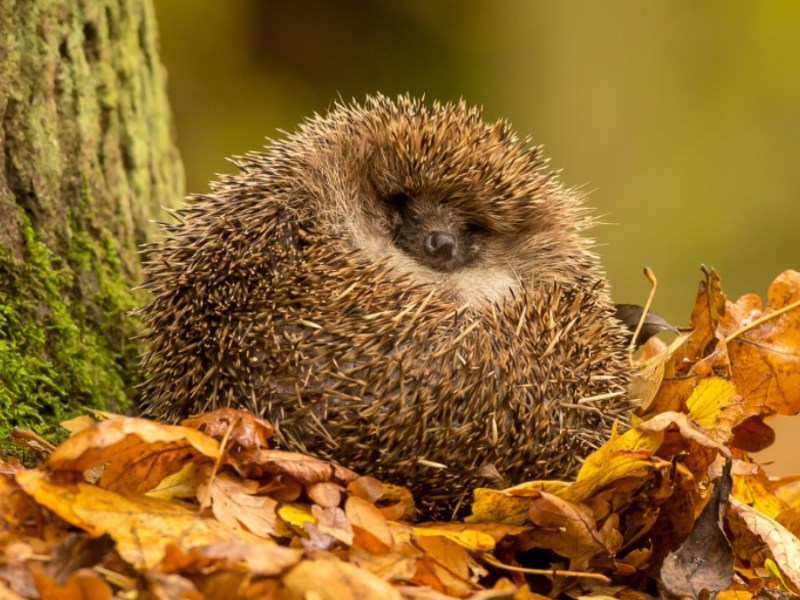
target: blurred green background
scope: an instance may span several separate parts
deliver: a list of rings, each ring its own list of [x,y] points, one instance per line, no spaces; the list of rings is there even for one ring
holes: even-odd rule
[[[203,192],[215,174],[233,170],[223,157],[241,154],[289,131],[305,116],[326,110],[336,98],[361,100],[370,92],[424,94],[428,99],[459,100],[483,106],[487,119],[508,118],[517,132],[542,144],[566,183],[591,192],[589,202],[607,224],[593,230],[617,301],[643,303],[649,288],[641,273],[645,264],[653,268],[660,282],[654,309],[677,325],[686,325],[702,263],[717,267],[730,298],[752,291],[764,295],[771,280],[785,269],[800,267],[800,3],[790,0],[765,2],[687,1],[660,3],[625,0],[590,1],[476,0],[289,0],[155,0],[164,59],[189,192]],[[780,445],[763,454],[800,472],[800,454]],[[792,419],[778,423],[779,439],[798,427]]]

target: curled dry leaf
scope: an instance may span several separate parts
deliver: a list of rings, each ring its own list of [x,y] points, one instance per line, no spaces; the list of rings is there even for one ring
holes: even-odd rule
[[[686,598],[714,597],[716,593],[727,588],[733,579],[734,571],[734,555],[722,528],[722,519],[730,492],[732,483],[730,474],[731,462],[728,461],[721,477],[716,480],[713,493],[687,538],[676,551],[670,553],[665,559],[660,571],[659,587],[664,598],[671,600]]]
[[[774,562],[779,568],[784,581],[791,585],[793,593],[800,595],[800,540],[779,523],[734,498],[730,504],[730,519],[735,519],[739,521],[768,548]]]
[[[345,505],[345,512],[348,520],[352,526],[355,537],[355,543],[368,548],[375,554],[384,554],[393,545],[394,541],[388,522],[381,512],[371,503],[359,497],[349,497]]]
[[[754,295],[743,296],[735,303],[728,302],[722,291],[721,280],[716,272],[711,270],[700,287],[690,321],[692,332],[684,344],[673,351],[664,371],[664,379],[652,402],[640,409],[639,413],[643,418],[665,411],[686,411],[689,398],[710,392],[703,385],[714,385],[724,407],[717,416],[709,412],[708,399],[704,400],[706,418],[712,420],[711,434],[720,441],[733,437],[732,446],[755,452],[772,444],[774,434],[763,421],[764,417],[774,414],[797,414],[800,410],[800,291],[800,273],[786,270],[769,287],[767,308],[763,308],[760,299]],[[735,387],[723,392],[718,384],[704,384],[704,379],[728,380]]]
[[[275,532],[277,525],[277,501],[267,496],[256,495],[258,485],[255,481],[242,479],[232,473],[218,473],[216,477],[208,479],[198,488],[198,497],[209,497],[211,504],[211,509],[214,515],[220,523],[234,528],[242,526],[257,535],[264,537]]]
[[[337,507],[325,508],[315,505],[311,505],[311,515],[314,520],[314,526],[320,533],[328,535],[344,544],[348,546],[354,543],[354,530],[346,514],[342,509]],[[308,528],[309,522],[303,524]]]
[[[341,485],[329,481],[327,482],[321,482],[307,485],[305,489],[307,495],[311,501],[320,506],[325,507],[338,507],[341,503],[343,489]]]
[[[237,461],[240,467],[249,477],[258,477],[263,474],[276,474],[285,473],[301,484],[308,485],[322,482],[333,481],[344,485],[358,478],[358,474],[344,467],[299,453],[279,450],[250,450],[242,452],[237,455]]]
[[[347,486],[347,490],[350,495],[362,498],[370,502],[374,503],[384,496],[384,486],[380,481],[371,477],[361,476],[351,481]]]
[[[711,438],[698,426],[691,422],[687,415],[674,412],[664,412],[637,426],[639,430],[644,431],[663,434],[662,442],[658,450],[658,455],[664,457],[672,457],[684,453],[684,462],[692,472],[702,478],[706,476],[707,469],[714,461],[718,454],[727,457],[731,455],[727,447]]]
[[[96,424],[75,434],[56,449],[47,461],[47,467],[53,471],[83,471],[106,464],[98,482],[100,486],[113,491],[142,492],[153,488],[166,476],[178,471],[190,460],[203,456],[211,462],[219,456],[219,446],[217,442],[194,429],[156,423],[145,419],[133,418],[114,418]]]
[[[402,600],[398,591],[388,583],[375,575],[346,562],[331,560],[303,561],[289,571],[283,578],[286,595],[289,600],[305,600],[311,598],[322,600]]]
[[[246,410],[230,408],[221,408],[208,413],[185,419],[180,422],[182,426],[196,429],[217,440],[222,440],[227,434],[230,445],[239,449],[257,449],[266,448],[268,439],[272,437],[274,430],[271,424],[267,420],[259,418]]]
[[[573,503],[543,492],[540,497],[532,500],[529,509],[530,520],[536,526],[522,536],[524,546],[550,549],[562,556],[570,559],[570,570],[582,571],[587,569],[592,559],[596,557],[606,559],[614,557],[622,545],[623,539],[618,529],[619,519],[614,514],[604,522],[601,529],[597,528],[593,512],[588,507]]]
[[[241,543],[221,542],[185,550],[173,544],[167,546],[160,570],[165,573],[202,573],[207,574],[213,571],[244,566],[251,574],[259,576],[272,576],[280,574],[296,564],[301,560],[303,553],[300,549],[283,547],[268,543]]]

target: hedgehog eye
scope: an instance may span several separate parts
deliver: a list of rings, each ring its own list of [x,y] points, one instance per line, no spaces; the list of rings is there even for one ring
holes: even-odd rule
[[[484,235],[490,232],[483,226],[477,223],[469,222],[466,227],[466,231],[470,234],[475,235]]]
[[[384,198],[384,202],[391,208],[399,212],[402,212],[406,210],[410,201],[409,195],[403,192],[397,192],[386,195]]]

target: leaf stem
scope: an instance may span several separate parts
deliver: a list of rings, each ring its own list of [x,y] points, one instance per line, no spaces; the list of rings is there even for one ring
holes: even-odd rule
[[[724,339],[725,343],[727,344],[744,333],[760,325],[765,322],[777,317],[793,309],[800,307],[800,298],[798,300],[782,308],[764,315],[761,317],[735,331]]]

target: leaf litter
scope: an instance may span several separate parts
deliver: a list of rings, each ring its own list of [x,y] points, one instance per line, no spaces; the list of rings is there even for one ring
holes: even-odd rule
[[[637,403],[627,430],[620,424],[607,443],[588,457],[573,481],[532,481],[504,489],[476,488],[470,516],[462,523],[416,523],[413,499],[407,489],[364,476],[337,464],[270,447],[271,424],[242,410],[223,409],[186,420],[179,426],[101,413],[64,424],[73,435],[52,451],[46,442],[17,431],[13,438],[37,455],[28,469],[12,457],[0,457],[0,598],[108,599],[115,598],[419,599],[654,598],[782,598],[800,595],[800,476],[770,479],[750,454],[771,444],[775,436],[767,422],[772,415],[797,415],[800,405],[800,273],[783,272],[770,286],[765,304],[753,294],[729,302],[715,270],[705,270],[688,328],[669,345],[652,337],[631,367],[637,371],[629,390]]]

